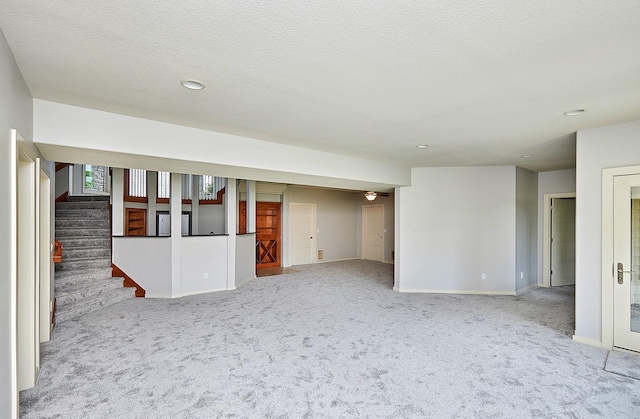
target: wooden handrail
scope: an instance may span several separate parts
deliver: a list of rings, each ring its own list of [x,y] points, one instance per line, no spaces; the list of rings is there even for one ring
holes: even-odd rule
[[[53,262],[58,263],[62,262],[62,257],[63,247],[61,243],[56,239],[54,241]]]

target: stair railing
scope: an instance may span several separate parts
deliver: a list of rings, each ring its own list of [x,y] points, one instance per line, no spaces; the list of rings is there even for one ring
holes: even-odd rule
[[[58,263],[62,262],[62,257],[63,247],[61,243],[56,239],[54,241],[53,257],[53,261],[54,263]]]

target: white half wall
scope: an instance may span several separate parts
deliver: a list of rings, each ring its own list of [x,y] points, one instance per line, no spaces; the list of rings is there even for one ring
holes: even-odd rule
[[[554,193],[575,193],[576,189],[576,169],[563,170],[538,173],[538,195],[537,242],[537,280],[538,284],[543,284],[543,268],[544,224],[544,195]]]
[[[514,278],[516,254],[516,167],[461,167],[457,168],[412,168],[412,186],[396,188],[396,242],[395,289],[404,292],[434,292],[512,294],[516,291]]]
[[[575,338],[584,341],[602,342],[601,328],[602,306],[602,254],[601,249],[602,233],[602,169],[608,168],[640,165],[640,121],[633,122],[578,132],[576,148],[576,316]]]
[[[159,297],[170,297],[172,293],[171,237],[113,237],[112,262],[141,286],[146,292],[148,298]]]
[[[176,238],[181,241],[182,263],[181,262],[180,294],[183,296],[227,289],[227,270],[228,236],[185,236],[185,237]],[[172,241],[176,239],[172,237]]]

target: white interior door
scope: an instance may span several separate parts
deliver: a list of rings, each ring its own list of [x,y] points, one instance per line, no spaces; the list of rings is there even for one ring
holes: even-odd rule
[[[613,292],[614,308],[614,328],[613,345],[617,347],[640,352],[640,300],[638,300],[639,289],[640,259],[640,175],[614,176],[614,207],[613,212],[614,234],[613,242],[614,246],[614,288]]]
[[[552,198],[551,235],[551,270],[550,281],[552,286],[575,285],[575,198]]]
[[[383,248],[384,226],[384,205],[364,205],[363,210],[363,258],[368,260],[381,261],[383,260]]]
[[[316,204],[298,203],[290,203],[291,260],[291,265],[298,265],[315,263],[316,241],[316,233],[317,229],[316,222]]]

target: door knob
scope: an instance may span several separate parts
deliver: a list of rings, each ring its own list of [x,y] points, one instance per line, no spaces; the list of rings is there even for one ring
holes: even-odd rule
[[[617,276],[618,284],[623,284],[623,274],[625,273],[629,273],[633,274],[634,272],[633,270],[629,270],[625,271],[623,267],[623,263],[622,262],[618,262],[617,265]]]

